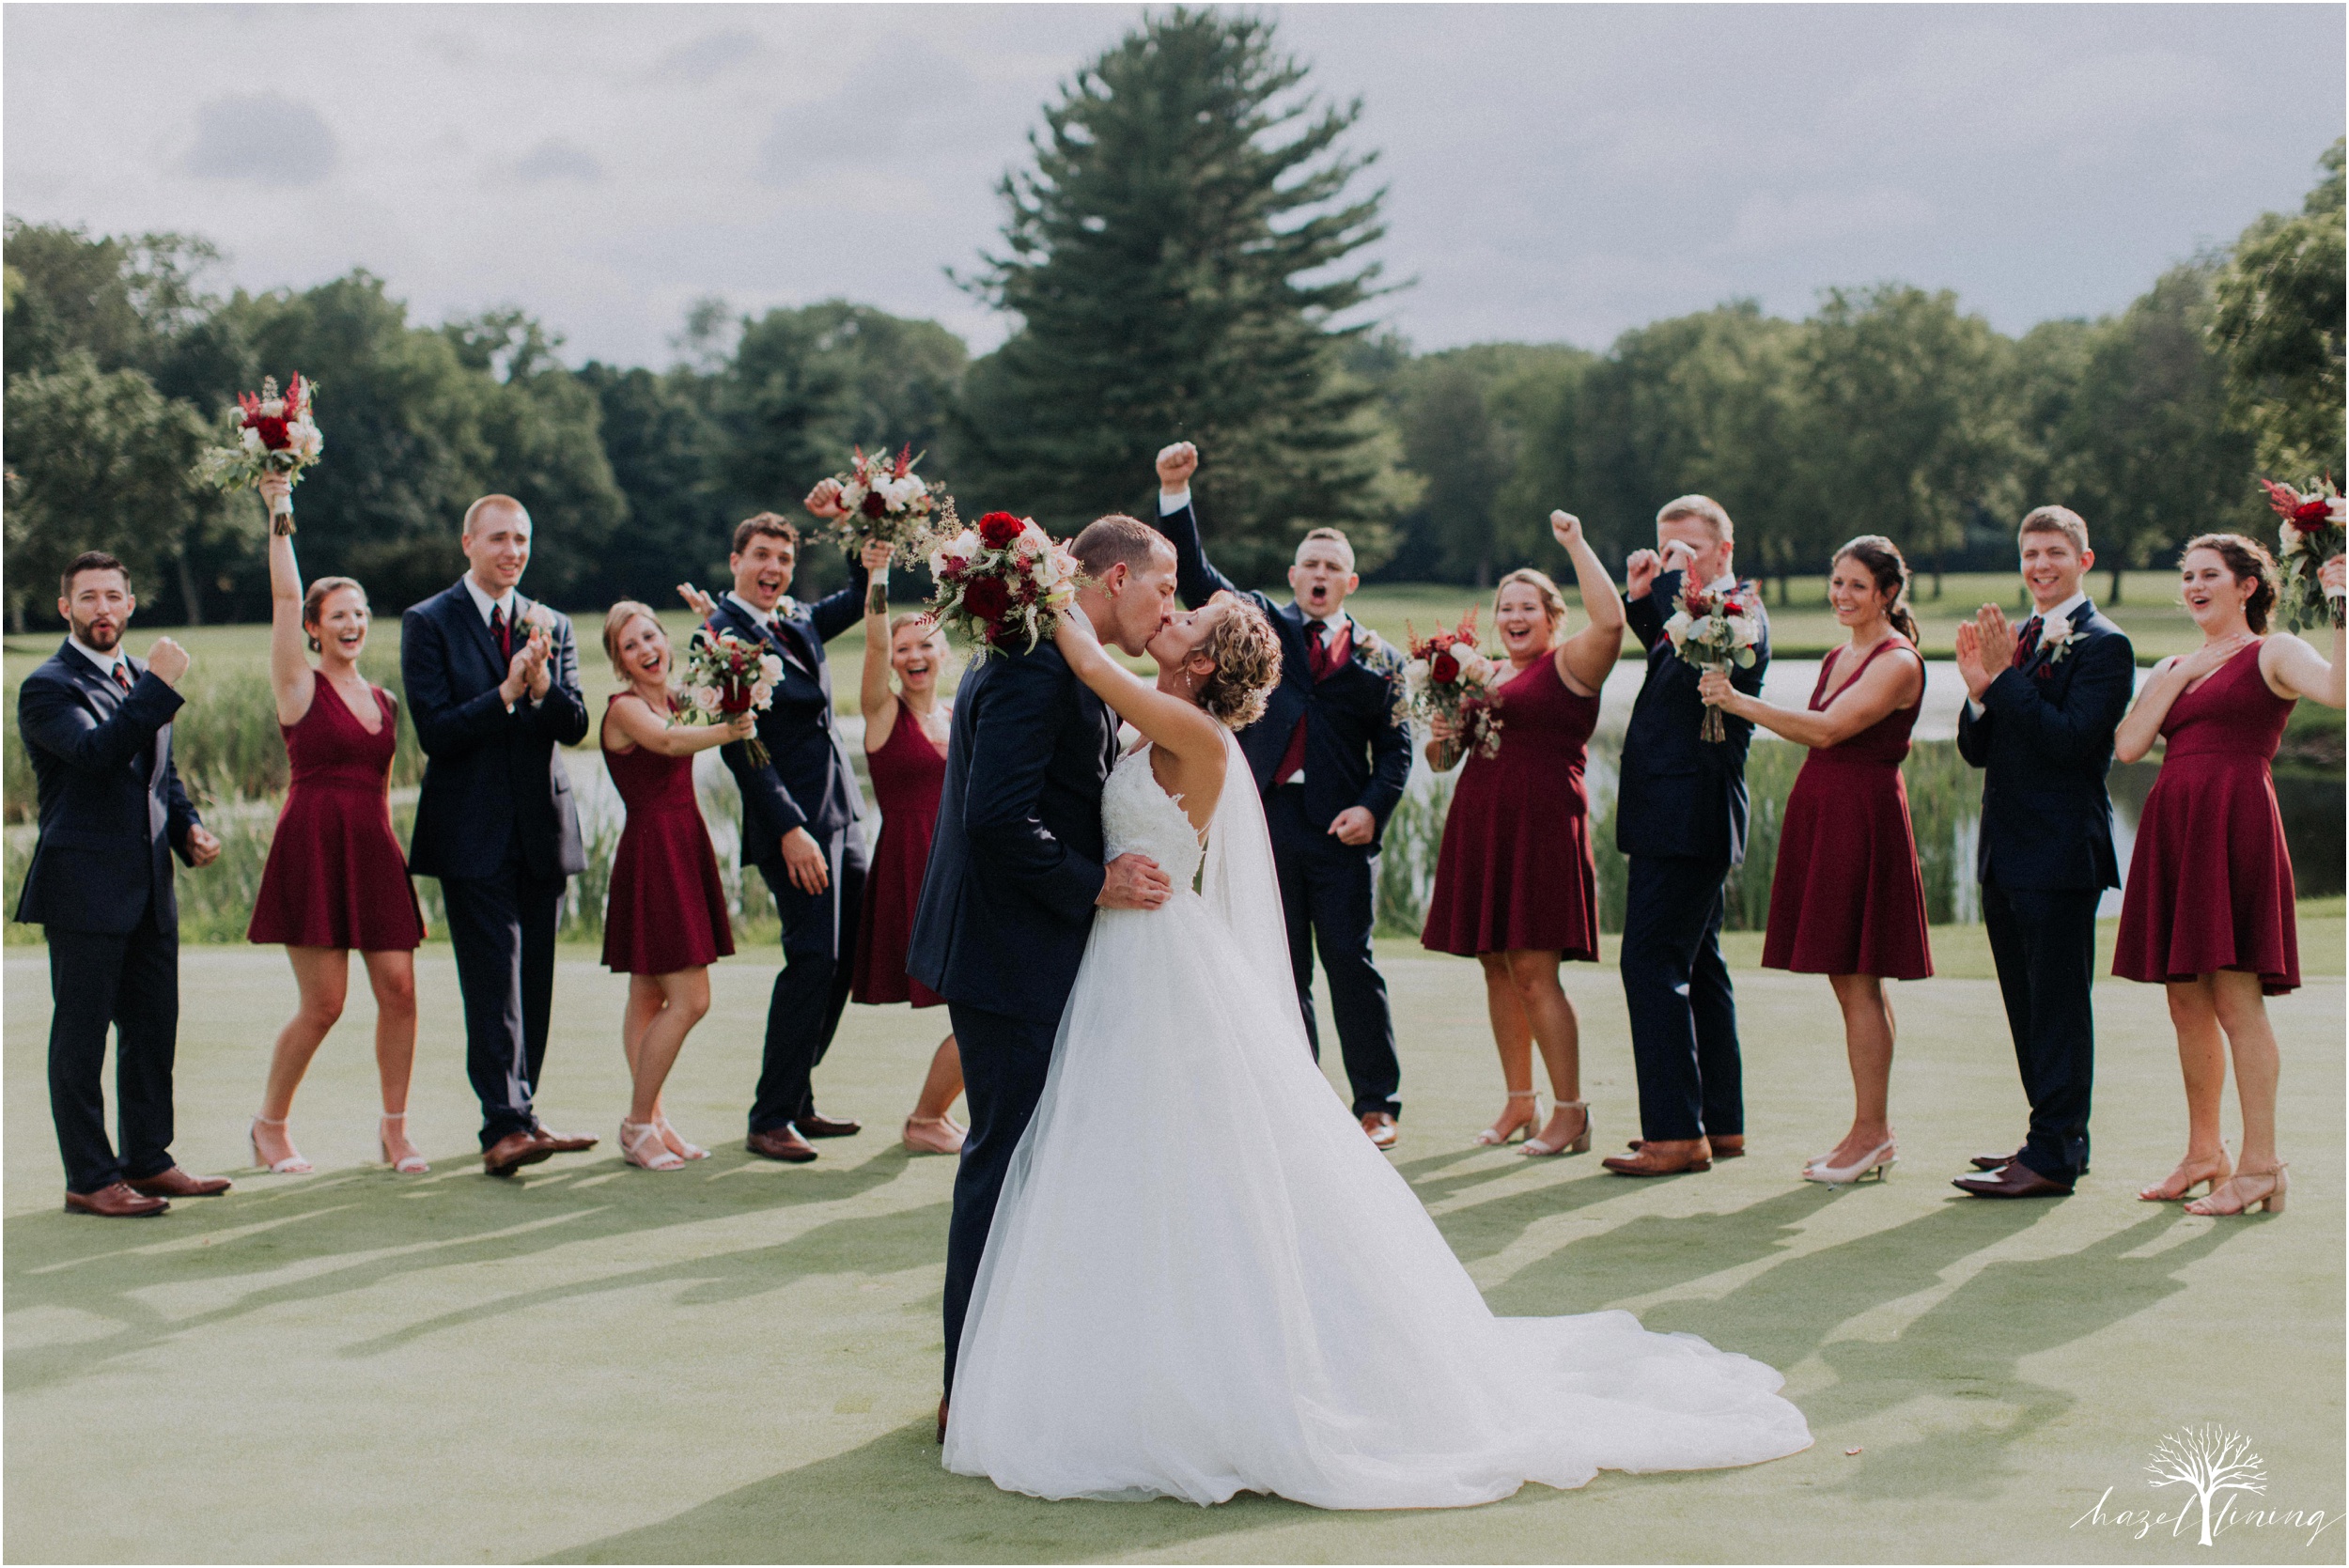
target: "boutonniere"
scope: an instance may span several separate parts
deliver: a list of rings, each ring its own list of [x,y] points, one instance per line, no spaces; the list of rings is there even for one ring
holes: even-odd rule
[[[2060,622],[2050,623],[2043,629],[2040,640],[2041,661],[2050,666],[2060,661],[2086,634],[2083,629],[2066,618]]]
[[[552,640],[557,624],[553,613],[542,604],[533,601],[521,611],[519,619],[532,633]]]
[[[1401,671],[1404,661],[1393,646],[1370,629],[1357,622],[1353,656],[1372,672],[1383,677],[1392,678]]]

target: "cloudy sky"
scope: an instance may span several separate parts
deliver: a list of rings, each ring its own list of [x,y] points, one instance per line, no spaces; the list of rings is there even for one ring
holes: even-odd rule
[[[985,348],[1004,327],[943,276],[991,241],[1001,212],[992,189],[1059,83],[1143,13],[1113,6],[8,6],[5,9],[5,206],[10,214],[118,232],[178,227],[214,239],[241,285],[310,284],[360,265],[384,276],[422,318],[519,303],[568,336],[567,357],[663,364],[687,303],[712,293],[751,310],[839,295],[943,321]],[[1499,338],[1604,344],[1624,328],[1745,294],[1800,316],[1825,285],[1896,278],[1953,290],[2002,329],[2120,308],[2168,265],[2231,238],[2262,210],[2295,207],[2344,116],[2344,11],[2339,6],[1320,6],[1266,7],[1322,92],[1365,104],[1357,137],[1392,194],[1382,260],[1416,285],[1381,308],[1422,349]]]

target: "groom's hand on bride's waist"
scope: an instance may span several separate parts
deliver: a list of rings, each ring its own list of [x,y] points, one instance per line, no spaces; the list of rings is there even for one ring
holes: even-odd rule
[[[1153,860],[1134,852],[1118,856],[1105,867],[1105,880],[1095,903],[1102,908],[1149,909],[1162,905],[1171,894],[1171,880]]]

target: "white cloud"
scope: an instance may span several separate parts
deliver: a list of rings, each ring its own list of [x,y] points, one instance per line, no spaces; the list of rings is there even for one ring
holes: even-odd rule
[[[268,185],[298,187],[319,183],[333,172],[337,163],[337,142],[318,111],[307,103],[272,92],[222,98],[203,104],[195,112],[193,140],[176,165],[179,171],[200,179],[243,180]]]

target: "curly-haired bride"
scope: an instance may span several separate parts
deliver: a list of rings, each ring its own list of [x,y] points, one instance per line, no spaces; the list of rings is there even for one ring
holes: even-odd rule
[[[1009,1161],[958,1343],[944,1443],[947,1467],[1039,1497],[1222,1501],[1246,1489],[1330,1508],[1454,1507],[1508,1497],[1528,1480],[1576,1487],[1605,1467],[1641,1470],[1743,1465],[1807,1448],[1808,1427],[1770,1368],[1687,1335],[1649,1335],[1627,1312],[1547,1319],[1496,1319],[1404,1179],[1370,1141],[1304,1048],[1264,809],[1233,731],[1257,717],[1279,671],[1279,644],[1258,607],[1221,593],[1162,627],[1146,647],[1159,673],[1147,684],[1107,656],[1082,614],[1061,615],[1055,638],[1070,671],[1143,737],[1116,762],[1100,797],[1106,852],[1153,859],[1175,890],[1156,908],[1103,908],[1093,921],[1035,1111]]]

